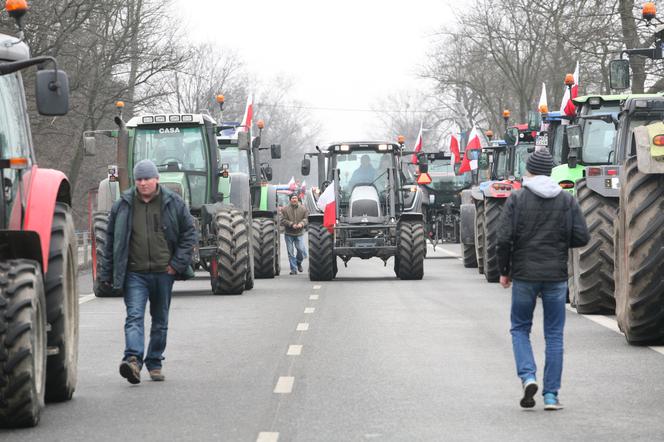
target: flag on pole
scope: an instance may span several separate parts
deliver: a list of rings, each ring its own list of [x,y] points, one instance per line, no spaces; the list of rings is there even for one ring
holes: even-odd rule
[[[335,183],[333,180],[325,189],[318,199],[317,204],[320,210],[324,211],[323,225],[327,228],[330,233],[332,233],[336,222],[336,205],[334,188],[335,190]]]
[[[450,145],[449,149],[452,156],[452,160],[450,164],[455,165],[460,162],[461,162],[461,159],[459,147],[459,141],[458,137],[454,134],[452,134],[450,138]]]
[[[540,113],[548,113],[548,107],[547,100],[546,87],[545,83],[542,83],[542,90],[538,106],[538,109]]]
[[[287,184],[289,189],[292,190],[295,188],[295,180],[293,175]]]
[[[573,76],[574,80],[574,84],[571,89],[571,97],[570,94],[570,89],[566,84],[560,110],[564,115],[571,116],[575,115],[575,106],[572,100],[578,96],[579,74],[579,64],[577,60],[575,70]]]
[[[423,140],[422,135],[422,124],[421,122],[420,128],[415,144],[414,148],[414,152],[420,152],[422,149]],[[417,155],[413,154],[411,160],[412,164],[417,164],[418,162]]]
[[[247,99],[247,102],[243,119],[242,120],[242,127],[238,130],[245,132],[249,131],[251,127],[253,118],[253,94],[250,93]]]
[[[478,169],[478,163],[477,159],[470,159],[470,151],[481,149],[481,144],[479,134],[476,128],[474,126],[468,138],[468,142],[465,149],[464,156],[459,170],[459,174],[474,170]]]

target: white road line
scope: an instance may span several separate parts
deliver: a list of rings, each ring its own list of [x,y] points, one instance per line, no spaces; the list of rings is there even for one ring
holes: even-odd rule
[[[315,308],[311,307],[307,307],[309,308],[305,308],[304,313],[305,314],[311,314],[315,312]]]
[[[259,434],[256,442],[278,442],[279,437],[279,433],[277,432],[260,432]]]
[[[301,345],[289,345],[287,353],[288,356],[297,356],[301,355],[303,346]]]
[[[319,295],[310,295],[309,299],[312,300],[317,300],[319,299]]]
[[[96,296],[93,294],[88,294],[81,297],[79,297],[79,304],[82,304],[90,301],[94,299],[95,299]]]
[[[278,380],[276,385],[274,389],[274,393],[282,394],[286,394],[291,393],[293,388],[294,382],[294,377],[290,376],[281,376]]]
[[[315,290],[319,290],[321,287],[321,285],[314,285],[313,288]]]
[[[309,323],[298,323],[296,330],[299,331],[307,331],[309,328]]]

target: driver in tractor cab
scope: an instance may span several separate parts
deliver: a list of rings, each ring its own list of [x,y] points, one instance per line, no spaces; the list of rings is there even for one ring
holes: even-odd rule
[[[376,171],[373,166],[370,159],[369,155],[365,154],[361,156],[361,163],[359,167],[354,171],[349,182],[349,188],[352,190],[357,185],[363,183],[372,183],[376,176]]]

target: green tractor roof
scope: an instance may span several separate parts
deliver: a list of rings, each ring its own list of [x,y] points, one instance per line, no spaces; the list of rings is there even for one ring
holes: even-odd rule
[[[661,94],[622,94],[610,95],[592,94],[590,95],[586,95],[575,98],[572,100],[575,105],[585,104],[589,99],[597,97],[603,102],[613,101],[617,101],[622,102],[629,98],[636,97],[658,97],[663,95]]]

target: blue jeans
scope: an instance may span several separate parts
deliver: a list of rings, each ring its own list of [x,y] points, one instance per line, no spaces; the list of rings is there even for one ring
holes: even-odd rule
[[[563,363],[563,334],[566,314],[565,307],[567,288],[567,281],[557,282],[534,282],[519,280],[513,280],[511,315],[511,330],[513,349],[518,375],[522,382],[532,379],[536,379],[536,366],[530,340],[530,334],[536,301],[538,294],[542,299],[544,322],[544,334],[546,347],[543,392],[556,394],[560,388]]]
[[[304,235],[299,236],[285,235],[284,234],[285,238],[290,268],[291,271],[297,271],[297,266],[299,266],[307,256],[307,255],[304,243]],[[295,254],[295,248],[298,251]]]
[[[160,273],[138,273],[128,272],[124,289],[124,300],[127,312],[125,324],[125,349],[123,361],[134,355],[141,366],[145,362],[146,367],[150,370],[161,368],[164,350],[166,346],[168,325],[168,316],[174,279],[174,275],[170,275],[166,272]],[[144,329],[144,318],[148,299],[150,303],[151,326],[148,350],[144,360],[144,348],[145,344]]]

